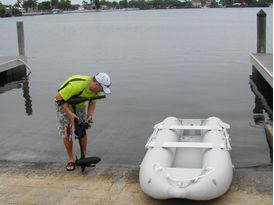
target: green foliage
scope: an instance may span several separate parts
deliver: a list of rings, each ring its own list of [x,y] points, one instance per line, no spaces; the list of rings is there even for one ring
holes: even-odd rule
[[[11,6],[11,15],[14,16],[22,16],[21,10],[20,12],[19,9],[15,8],[17,7]]]
[[[16,7],[22,7],[23,1],[24,0],[17,0],[17,2],[13,5]]]
[[[128,0],[112,1],[112,2],[105,0],[85,0],[81,3],[85,9],[98,9],[102,6],[109,8],[119,9],[128,8],[151,9],[179,8],[188,8],[192,6],[190,1],[182,2],[178,0]],[[51,0],[43,1],[38,4],[36,0],[18,0],[13,6],[9,6],[3,5],[0,0],[0,17],[17,16],[22,14],[17,8],[23,7],[26,9],[27,13],[31,7],[34,11],[36,9],[44,11],[48,11],[52,9],[70,10],[74,10],[78,9],[79,5],[72,5],[70,0]],[[242,6],[253,7],[261,7],[268,6],[272,4],[272,0],[221,0],[222,4],[228,7],[233,5],[233,3],[241,3]],[[206,0],[201,0],[203,6],[206,4]],[[212,5],[216,4],[216,0],[212,0]]]
[[[20,16],[23,14],[14,6],[8,5],[10,6],[3,5],[0,1],[0,17],[5,17],[16,16]]]
[[[78,4],[73,4],[75,5],[71,5],[71,10],[79,10],[77,9],[81,6]]]
[[[118,6],[119,4],[119,8],[128,8],[128,4],[127,0],[123,0],[119,1]]]
[[[133,0],[128,2],[128,7],[132,8],[149,9],[157,9],[174,8],[180,8],[191,7],[191,3],[189,2],[182,2],[178,0],[152,0],[148,1],[140,0]]]
[[[239,3],[238,7],[267,7],[271,5],[272,4],[272,0],[222,0],[222,4],[228,7],[232,6],[232,8],[234,3]]]
[[[131,8],[136,8],[145,9],[149,9],[150,7],[150,3],[145,1],[146,0],[133,0],[128,2],[128,7]]]
[[[38,4],[38,10],[44,10],[42,11],[49,10],[51,9],[51,2],[49,1],[45,1]]]
[[[52,9],[57,9],[58,8],[58,4],[59,4],[58,0],[51,0],[51,5]]]
[[[6,12],[5,7],[0,1],[0,17],[5,17]]]
[[[37,0],[23,0],[23,5],[22,3],[23,8],[25,8],[27,12],[29,9],[30,8],[34,9],[37,5]]]
[[[58,8],[60,9],[67,10],[71,9],[72,5],[71,6],[71,1],[69,0],[60,0]]]
[[[99,0],[94,0],[95,5],[96,9],[100,9],[101,5]]]

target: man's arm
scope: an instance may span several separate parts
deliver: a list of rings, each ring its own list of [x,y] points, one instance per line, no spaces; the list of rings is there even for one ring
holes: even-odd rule
[[[80,119],[79,118],[79,117],[70,110],[68,106],[68,103],[62,103],[64,104],[60,105],[67,115],[69,119],[71,125],[72,124],[74,123],[74,118]],[[60,101],[63,100],[63,99],[59,92],[58,91],[55,97],[56,101]]]
[[[91,121],[92,119],[93,114],[94,114],[96,103],[95,103],[91,101],[88,103],[88,108],[87,115],[88,113],[87,121]]]

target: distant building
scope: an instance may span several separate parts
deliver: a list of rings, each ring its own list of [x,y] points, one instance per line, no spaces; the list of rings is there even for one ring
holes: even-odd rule
[[[82,5],[81,4],[78,8],[78,10],[85,10],[84,6]]]
[[[23,13],[26,13],[26,9],[24,8],[19,7],[15,7],[15,10],[16,8],[19,12]]]
[[[59,9],[52,9],[52,13],[54,14],[58,14],[63,12],[63,10]]]
[[[192,0],[192,7],[195,8],[201,8],[202,6],[202,4],[201,0]]]

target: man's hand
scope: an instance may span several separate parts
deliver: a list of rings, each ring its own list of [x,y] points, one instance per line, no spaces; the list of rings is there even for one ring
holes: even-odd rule
[[[86,120],[87,123],[93,123],[92,116],[88,116],[88,118]]]
[[[67,115],[69,120],[70,125],[72,125],[74,123],[74,119],[76,118],[79,119],[79,117],[70,110],[68,106],[68,103],[64,103],[60,105]],[[59,92],[57,92],[56,97],[55,96],[56,101],[62,101],[63,99]]]
[[[75,114],[72,112],[70,112],[68,116],[70,124],[72,125],[74,123],[74,119],[77,118],[79,121],[79,117]]]

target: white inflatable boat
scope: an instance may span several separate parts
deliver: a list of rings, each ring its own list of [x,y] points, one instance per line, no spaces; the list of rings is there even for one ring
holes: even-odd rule
[[[199,119],[178,119],[174,117],[169,117],[162,122],[154,126],[154,131],[146,144],[147,152],[140,166],[139,180],[142,190],[148,195],[157,199],[180,198],[195,200],[208,200],[216,198],[222,195],[229,189],[233,175],[233,167],[229,151],[231,148],[229,141],[229,136],[227,132],[229,125],[222,122],[219,118],[211,117],[205,120]]]

